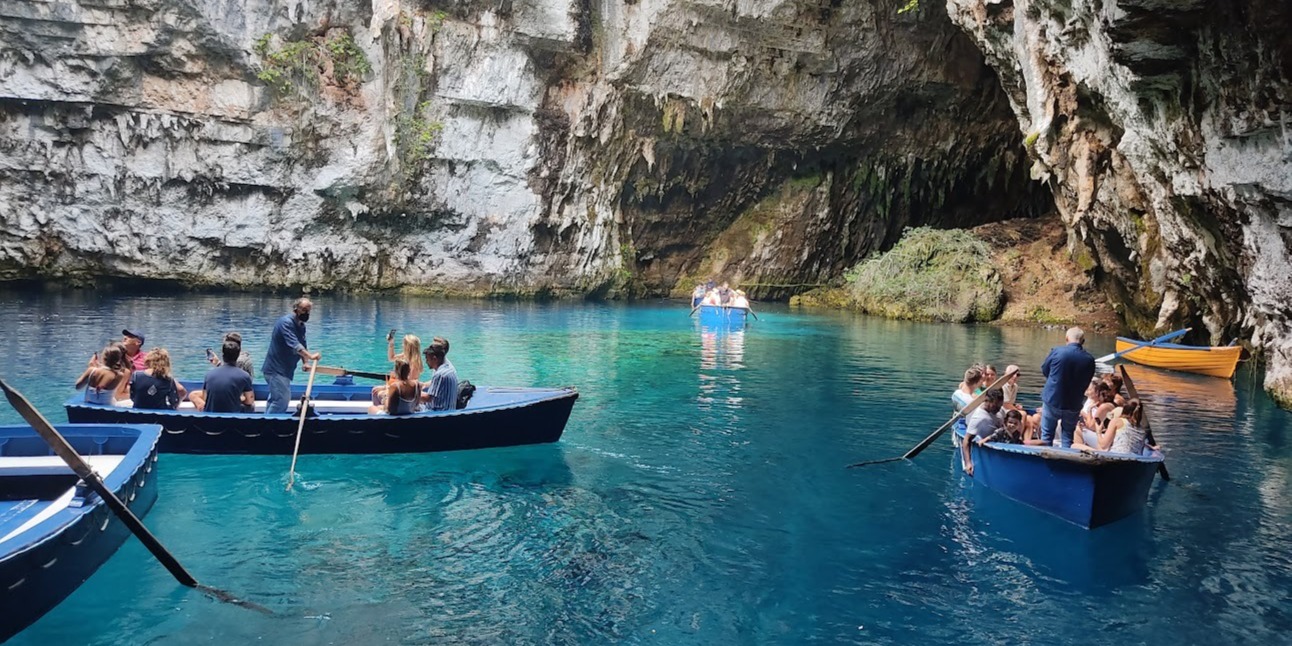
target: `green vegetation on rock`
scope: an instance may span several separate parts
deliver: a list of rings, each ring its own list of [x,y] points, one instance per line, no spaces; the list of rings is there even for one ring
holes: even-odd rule
[[[868,259],[847,273],[847,291],[854,308],[873,314],[891,318],[951,322],[991,321],[998,317],[1004,306],[1003,281],[993,265],[990,247],[971,233],[961,230],[943,230],[921,227],[907,230],[900,241],[888,252]]]
[[[267,33],[256,40],[253,50],[261,60],[262,67],[256,77],[273,89],[280,98],[295,95],[303,97],[318,88],[326,63],[330,63],[333,78],[337,84],[344,86],[353,82],[358,83],[373,70],[367,58],[348,32],[326,37],[316,37],[297,40],[279,40],[279,47],[274,47],[275,36]]]
[[[395,117],[396,147],[405,166],[415,166],[428,159],[433,151],[438,138],[443,129],[442,122],[430,120],[424,116],[430,109],[431,105],[429,101],[422,101],[411,114],[401,112]]]

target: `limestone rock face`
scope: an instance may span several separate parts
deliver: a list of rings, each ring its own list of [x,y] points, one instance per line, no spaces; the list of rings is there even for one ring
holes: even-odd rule
[[[414,0],[220,0],[6,0],[0,12],[0,276],[139,276],[199,285],[412,288],[456,293],[657,294],[669,292],[680,279],[712,274],[751,286],[755,297],[778,297],[835,277],[872,250],[892,244],[908,224],[968,225],[1052,209],[1050,194],[1027,177],[1029,163],[1006,94],[974,45],[940,10],[898,15],[899,0],[840,2],[765,0],[528,0],[429,2]]]
[[[1223,344],[1235,338],[1250,339],[1255,349],[1267,352],[1266,388],[1285,405],[1292,405],[1292,119],[1292,5],[1284,0],[1178,0],[948,0],[946,7],[953,20],[972,35],[1000,76],[1034,161],[1033,174],[1051,187],[1077,259],[1086,258],[1112,301],[1122,304],[1124,321],[1142,335],[1191,324],[1196,342]]]

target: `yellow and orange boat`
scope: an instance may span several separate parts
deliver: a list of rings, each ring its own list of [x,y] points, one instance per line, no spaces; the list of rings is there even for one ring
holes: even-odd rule
[[[1169,343],[1158,343],[1151,345],[1152,341],[1139,341],[1118,336],[1116,343],[1116,351],[1124,358],[1147,366],[1196,373],[1227,379],[1233,376],[1243,348],[1237,345],[1220,347],[1182,345]],[[1144,346],[1131,352],[1137,346]]]

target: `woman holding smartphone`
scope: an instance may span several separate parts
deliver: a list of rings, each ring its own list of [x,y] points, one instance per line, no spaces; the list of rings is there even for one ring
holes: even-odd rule
[[[403,337],[402,346],[402,351],[396,356],[394,342],[395,330],[391,329],[387,336],[388,348],[388,359],[392,362],[404,361],[408,366],[409,370],[408,380],[416,381],[420,378],[423,368],[420,340],[416,335],[408,334]],[[387,386],[374,387],[372,391],[372,401],[374,406],[380,406],[384,404],[386,396],[387,388],[391,383],[402,380],[393,371],[387,380]]]

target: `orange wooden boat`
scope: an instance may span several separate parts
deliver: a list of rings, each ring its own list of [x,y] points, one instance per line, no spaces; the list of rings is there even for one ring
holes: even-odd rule
[[[1116,349],[1119,354],[1140,346],[1145,346],[1137,350],[1121,355],[1126,359],[1147,366],[1202,374],[1227,379],[1233,376],[1242,351],[1242,346],[1211,347],[1207,346],[1192,346],[1167,343],[1160,343],[1149,346],[1150,341],[1139,341],[1118,336],[1116,343]]]

